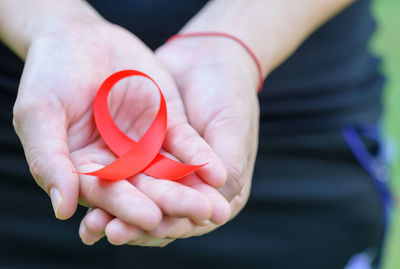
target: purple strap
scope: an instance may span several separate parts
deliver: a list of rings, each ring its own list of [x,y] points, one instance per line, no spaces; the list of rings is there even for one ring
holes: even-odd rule
[[[345,139],[354,156],[363,168],[370,176],[376,188],[383,207],[382,210],[383,225],[382,246],[383,246],[389,220],[389,215],[391,207],[394,205],[394,201],[388,185],[388,176],[386,170],[385,158],[380,141],[380,133],[378,125],[363,124],[357,127],[349,126],[343,128],[342,132]],[[361,139],[361,135],[376,141],[378,145],[378,151],[376,156],[372,156],[369,152]],[[380,256],[378,259],[378,268],[380,261]]]

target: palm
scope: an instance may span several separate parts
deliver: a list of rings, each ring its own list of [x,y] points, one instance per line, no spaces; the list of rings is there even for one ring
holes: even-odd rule
[[[189,122],[210,145],[224,163],[228,171],[228,182],[220,191],[230,201],[244,189],[248,189],[250,182],[258,144],[258,115],[259,111],[257,97],[255,93],[253,82],[246,72],[238,68],[232,57],[228,58],[211,57],[208,51],[208,57],[199,52],[191,54],[190,49],[184,50],[189,52],[180,54],[180,61],[176,60],[174,56],[179,47],[174,48],[174,44],[168,44],[158,50],[158,56],[168,67],[177,83],[181,92]]]
[[[140,59],[136,53],[130,53],[132,47],[137,46],[132,38],[126,33],[122,31],[113,31],[113,36],[108,36],[104,38],[100,35],[96,36],[97,41],[95,46],[89,42],[85,43],[86,38],[79,41],[55,39],[37,44],[30,51],[26,69],[31,72],[25,72],[24,77],[29,77],[35,85],[41,86],[40,92],[49,99],[59,102],[66,109],[65,122],[68,126],[68,143],[72,153],[94,145],[99,138],[93,121],[91,108],[96,91],[104,79],[109,75],[119,70],[135,68],[142,70],[151,68],[151,74],[164,73],[145,63],[154,61],[146,59],[152,56],[140,54]],[[157,100],[153,96],[157,97],[154,93],[154,86],[146,83],[147,89],[140,87],[141,79],[127,79],[117,84],[111,93],[110,102],[110,108],[114,118],[122,129],[133,126],[140,114],[143,121],[153,115],[142,115],[145,110],[157,109]],[[168,97],[174,98],[173,87],[169,87]],[[33,65],[40,66],[40,70],[34,66],[29,66],[32,61]],[[131,128],[130,132],[138,129]]]

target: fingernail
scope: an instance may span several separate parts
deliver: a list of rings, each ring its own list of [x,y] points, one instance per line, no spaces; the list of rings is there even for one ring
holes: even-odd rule
[[[203,220],[202,223],[203,225],[207,225],[211,224],[211,221],[207,219],[205,220]]]
[[[81,222],[79,229],[79,235],[83,242],[83,238],[86,233],[87,229],[85,224],[83,223],[85,222]]]
[[[87,228],[84,222],[82,222],[79,229],[79,235],[81,239],[82,242],[87,245],[91,245],[91,241],[90,243],[88,239],[87,240],[88,235]]]
[[[57,213],[60,205],[63,199],[61,194],[59,190],[56,188],[54,187],[50,189],[50,195],[53,208],[54,211],[57,218]]]

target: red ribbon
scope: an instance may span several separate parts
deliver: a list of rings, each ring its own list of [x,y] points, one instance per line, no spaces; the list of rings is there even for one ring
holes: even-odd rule
[[[119,180],[128,178],[142,172],[152,177],[160,179],[177,180],[205,165],[187,165],[171,159],[159,153],[165,137],[167,124],[167,111],[165,99],[158,84],[149,76],[139,71],[133,70],[124,70],[115,73],[106,79],[100,87],[95,98],[94,103],[93,110],[95,122],[98,130],[105,143],[113,153],[119,157],[115,161],[101,169],[88,173],[78,173],[81,174],[95,176],[99,178],[110,180]],[[123,133],[117,126],[113,120],[109,111],[107,101],[108,94],[115,83],[124,78],[131,76],[140,76],[145,77],[152,81],[157,87],[160,97],[160,103],[158,112],[150,126],[143,136],[136,142]]]

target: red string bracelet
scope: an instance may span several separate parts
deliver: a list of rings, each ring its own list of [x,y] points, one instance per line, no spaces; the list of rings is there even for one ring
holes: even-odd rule
[[[222,32],[195,32],[193,33],[179,33],[172,36],[167,40],[167,43],[170,42],[175,39],[185,37],[189,37],[210,36],[216,36],[225,37],[231,39],[235,41],[239,44],[247,51],[254,61],[257,67],[259,75],[259,82],[258,93],[262,90],[264,81],[263,76],[261,64],[257,57],[250,47],[247,45],[240,39],[230,34]]]

